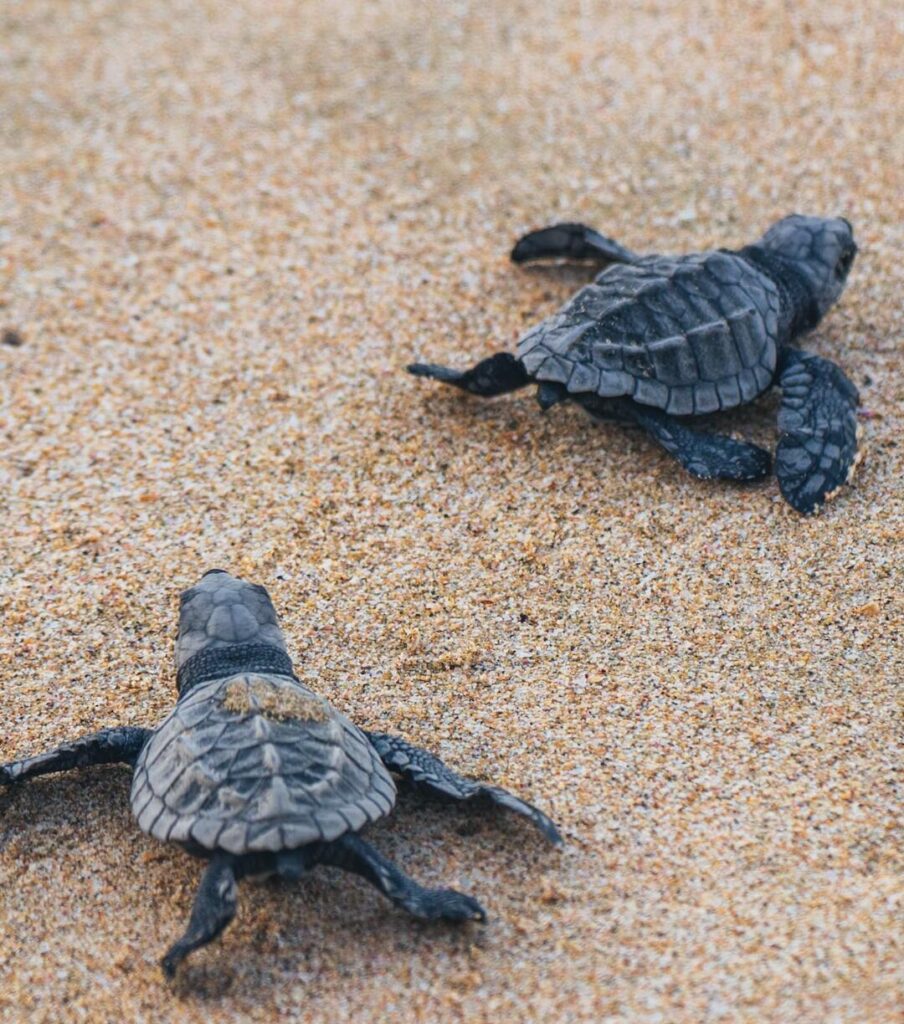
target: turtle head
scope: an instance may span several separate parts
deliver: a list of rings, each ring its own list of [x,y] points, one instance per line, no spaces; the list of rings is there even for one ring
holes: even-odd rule
[[[852,225],[845,218],[821,218],[792,214],[775,223],[756,245],[759,249],[777,258],[776,263],[786,271],[780,275],[790,292],[795,306],[794,319],[798,331],[814,327],[842,293],[857,252]]]
[[[265,645],[286,651],[285,641],[278,625],[274,607],[266,589],[233,576],[225,570],[213,569],[203,574],[198,583],[181,594],[179,630],[175,648],[175,659],[177,671],[192,657],[202,651],[222,650],[248,645]]]

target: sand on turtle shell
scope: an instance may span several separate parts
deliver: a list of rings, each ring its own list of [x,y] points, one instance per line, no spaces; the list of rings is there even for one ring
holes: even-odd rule
[[[901,708],[902,412],[900,11],[894,3],[429,3],[35,0],[6,4],[0,16],[0,326],[23,343],[0,346],[0,684],[3,696],[0,761],[109,724],[155,724],[175,697],[172,648],[180,592],[208,568],[226,567],[270,588],[302,680],[362,726],[406,734],[465,772],[509,786],[553,814],[568,840],[560,855],[519,819],[406,798],[369,838],[425,884],[457,886],[486,902],[487,927],[426,928],[390,907],[366,884],[324,869],[297,886],[241,888],[239,916],[219,942],[194,956],[175,990],[164,986],[157,959],[185,925],[201,866],[140,833],[128,813],[128,772],[117,767],[70,774],[0,794],[0,1021],[257,1021],[868,1022],[899,1022],[902,1003]],[[401,373],[413,357],[463,365],[506,347],[587,278],[581,268],[516,269],[506,259],[517,234],[550,221],[582,219],[639,251],[742,245],[790,210],[849,217],[861,249],[844,298],[807,343],[845,368],[862,393],[865,458],[855,480],[819,518],[801,519],[782,502],[774,479],[744,489],[692,480],[636,431],[595,423],[568,406],[541,415],[529,391],[484,404]],[[772,446],[777,397],[715,419],[719,429]]]

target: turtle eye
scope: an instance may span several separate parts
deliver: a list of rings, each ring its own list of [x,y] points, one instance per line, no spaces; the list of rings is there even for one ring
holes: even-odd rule
[[[837,272],[839,276],[846,276],[852,266],[857,249],[852,247],[843,251],[837,265]]]

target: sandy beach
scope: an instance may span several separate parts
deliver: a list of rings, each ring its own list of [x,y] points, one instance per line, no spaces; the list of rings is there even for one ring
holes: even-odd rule
[[[506,785],[552,814],[567,840],[557,853],[520,819],[407,796],[367,837],[424,884],[456,886],[484,902],[490,923],[458,930],[414,923],[361,881],[323,868],[298,885],[242,886],[237,920],[168,987],[157,961],[187,920],[201,864],[141,833],[130,815],[125,767],[75,772],[0,792],[0,1022],[539,1022],[603,1024],[896,1024],[904,1006],[904,861],[900,789],[904,498],[901,266],[904,208],[900,8],[894,3],[469,2],[11,0],[0,11],[0,330],[0,456],[0,762],[29,754],[106,725],[158,723],[176,697],[172,661],[179,592],[215,566],[268,586],[301,678],[362,726],[407,735],[464,773]],[[774,478],[744,488],[692,479],[636,429],[593,422],[575,406],[540,412],[531,389],[486,403],[404,374],[405,363],[423,358],[463,367],[505,348],[588,279],[586,267],[514,268],[507,255],[518,234],[556,220],[583,220],[640,252],[742,246],[790,211],[849,218],[861,248],[846,293],[805,346],[841,364],[861,392],[864,457],[855,480],[820,516],[802,519],[783,502]],[[773,448],[779,396],[713,418],[718,430]]]

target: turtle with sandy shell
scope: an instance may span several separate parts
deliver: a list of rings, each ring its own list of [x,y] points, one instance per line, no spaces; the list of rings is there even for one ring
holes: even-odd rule
[[[361,875],[394,903],[420,920],[485,921],[485,911],[476,899],[449,888],[423,888],[358,835],[364,827],[390,813],[397,797],[393,775],[440,798],[496,804],[529,818],[556,846],[562,843],[556,827],[544,813],[500,787],[463,778],[432,754],[394,735],[360,729],[297,679],[267,590],[214,569],[182,595],[176,657],[179,697],[174,708],[155,729],[128,727],[108,728],[28,759],[0,765],[0,784],[15,784],[45,774],[96,764],[124,763],[132,767],[131,806],[140,827],[157,840],[175,842],[207,863],[184,935],[172,945],[161,962],[166,975],[171,977],[188,954],[218,937],[237,911],[237,880],[273,876],[295,880],[321,864]]]
[[[696,477],[750,482],[770,473],[771,454],[759,446],[688,426],[688,419],[746,404],[776,385],[782,390],[775,471],[783,497],[800,513],[815,512],[850,479],[857,461],[857,389],[832,361],[797,349],[795,342],[816,326],[842,293],[857,251],[850,222],[842,218],[827,219],[794,214],[776,222],[758,241],[737,250],[718,249],[684,256],[638,255],[585,225],[565,223],[534,231],[520,239],[511,253],[515,263],[550,257],[603,263],[605,268],[556,312],[523,334],[514,353],[498,353],[463,371],[418,362],[407,367],[413,375],[435,379],[482,397],[497,396],[536,382],[538,402],[544,410],[566,399],[580,404],[593,416],[636,423]]]

